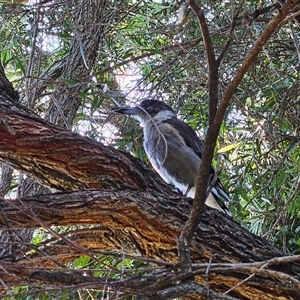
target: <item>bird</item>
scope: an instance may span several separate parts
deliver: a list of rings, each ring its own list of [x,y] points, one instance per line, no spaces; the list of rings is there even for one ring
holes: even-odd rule
[[[143,128],[144,141],[143,142],[144,149],[153,167],[166,183],[172,184],[186,196],[194,198],[196,190],[196,186],[202,157],[203,145],[196,133],[188,124],[178,118],[173,109],[163,101],[152,99],[145,99],[139,104],[133,107],[126,106],[113,108],[112,111],[119,114],[130,116],[139,121]],[[217,178],[206,200],[205,204],[211,207],[219,210],[231,216],[231,214],[225,203],[230,202],[231,198],[226,191],[219,178]],[[211,167],[211,178],[215,177],[215,169]]]

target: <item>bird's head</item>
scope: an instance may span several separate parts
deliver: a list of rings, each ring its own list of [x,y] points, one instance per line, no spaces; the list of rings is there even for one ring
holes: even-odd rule
[[[113,111],[117,113],[127,115],[132,117],[136,119],[143,124],[148,120],[153,119],[160,121],[175,117],[176,115],[174,111],[173,111],[171,107],[162,101],[155,100],[151,99],[148,99],[143,101],[138,105],[134,107],[121,107],[113,108]]]

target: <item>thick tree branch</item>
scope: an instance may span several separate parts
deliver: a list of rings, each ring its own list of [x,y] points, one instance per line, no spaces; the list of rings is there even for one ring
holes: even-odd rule
[[[2,201],[2,213],[14,228],[35,227],[41,226],[39,219],[48,225],[102,224],[97,233],[104,245],[97,244],[82,232],[81,237],[74,240],[70,243],[66,241],[68,234],[62,241],[61,248],[64,244],[70,255],[82,255],[82,248],[92,259],[98,250],[109,249],[114,250],[118,248],[122,252],[129,254],[138,252],[149,257],[175,263],[175,265],[166,264],[172,276],[168,275],[167,270],[157,277],[158,283],[151,282],[153,291],[160,290],[170,281],[183,280],[188,274],[178,272],[176,265],[178,261],[176,240],[179,236],[184,223],[188,217],[190,205],[182,200],[180,195],[151,192],[106,190],[96,191],[89,190],[36,196],[20,199]],[[292,258],[276,258],[284,255],[266,241],[248,232],[235,222],[222,213],[208,208],[203,215],[203,219],[197,228],[195,237],[191,245],[191,259],[199,264],[193,264],[193,273],[196,277],[197,282],[204,283],[208,266],[207,261],[212,260],[209,266],[209,286],[214,291],[225,291],[251,274],[256,274],[249,281],[238,287],[239,293],[247,293],[251,290],[257,292],[264,299],[271,299],[262,295],[270,292],[279,282],[284,282],[287,295],[295,291],[295,286],[299,285],[300,263],[291,263]],[[35,262],[40,268],[43,264],[62,271],[59,264],[53,264],[47,254],[40,252],[21,260],[17,263],[11,263],[0,270],[0,276],[8,283],[21,277],[41,280],[45,283],[52,283],[51,279],[44,273],[36,273]],[[79,283],[70,277],[70,285]],[[47,244],[35,245],[42,250]],[[56,283],[64,285],[65,281],[60,282],[58,275]],[[120,232],[123,232],[124,239],[120,241]],[[124,248],[124,244],[131,244],[132,246]],[[1,227],[6,225],[0,221]],[[66,257],[61,256],[64,262]],[[294,261],[300,259],[296,256]],[[262,263],[250,263],[260,261]],[[59,257],[54,258],[60,261]]]
[[[34,196],[22,199],[10,200],[2,200],[2,213],[15,228],[32,228],[41,226],[37,218],[42,218],[47,225],[60,225],[64,226],[78,224],[100,224],[105,227],[130,229],[136,231],[136,239],[142,252],[151,253],[153,257],[164,257],[163,252],[174,251],[173,259],[167,256],[170,261],[177,261],[176,248],[176,239],[180,233],[181,227],[188,218],[190,206],[187,202],[183,201],[180,195],[169,193],[146,192],[130,190],[125,191],[109,190],[93,191],[87,190],[83,191]],[[257,261],[281,255],[280,251],[262,239],[250,233],[225,215],[212,209],[206,208],[203,223],[198,227],[199,233],[195,238],[203,245],[210,245],[211,249],[201,254],[197,248],[196,244],[192,244],[193,261],[206,261],[214,252],[214,261],[221,261],[236,262],[240,260]],[[151,247],[154,241],[158,243],[156,248]],[[228,255],[223,252],[229,247]],[[5,227],[5,223],[1,221],[1,225]],[[247,248],[251,240],[251,248]],[[217,249],[222,252],[217,254]],[[251,249],[255,247],[255,253]],[[149,238],[144,240],[145,236]]]
[[[235,24],[232,23],[227,43],[216,61],[209,31],[202,9],[192,0],[188,0],[196,12],[204,38],[199,38],[191,43],[166,46],[162,51],[168,51],[180,46],[182,50],[178,55],[185,53],[185,48],[193,46],[203,40],[208,54],[210,85],[210,127],[203,158],[205,165],[198,184],[197,194],[190,221],[186,223],[189,218],[191,206],[182,196],[161,181],[157,176],[128,154],[100,144],[43,121],[32,112],[17,103],[18,96],[4,74],[3,69],[0,65],[0,158],[54,189],[69,192],[14,199],[0,199],[0,229],[4,228],[9,234],[2,244],[12,248],[22,245],[22,250],[11,257],[0,250],[0,290],[7,289],[7,296],[15,286],[30,286],[31,297],[43,291],[34,288],[45,284],[47,291],[81,290],[87,288],[100,290],[112,299],[129,295],[140,295],[140,299],[165,299],[184,296],[188,299],[254,299],[299,299],[300,256],[288,257],[263,239],[253,235],[231,219],[217,211],[207,208],[202,216],[208,176],[213,151],[219,128],[230,99],[230,92],[226,92],[216,115],[218,84],[218,67],[230,43]],[[97,1],[93,1],[93,5],[86,6],[91,11],[81,11],[76,19],[74,40],[77,46],[71,48],[76,58],[70,60],[63,77],[90,80],[95,56],[91,60],[87,59],[90,53],[98,54],[99,39],[104,41],[107,31],[103,30],[92,40],[87,37],[103,25],[108,31],[115,16],[115,9],[106,22],[99,22],[98,18],[86,18],[92,11],[106,14]],[[41,227],[49,237],[41,243],[35,244],[18,232],[22,228],[33,230]],[[120,268],[114,263],[125,262],[125,258],[133,259],[135,264],[144,261],[152,264],[143,268],[126,269],[126,263]],[[82,99],[75,96],[76,106],[63,105],[64,112],[74,116]],[[183,268],[178,259],[178,239],[181,239],[181,250],[187,262]],[[154,55],[149,53],[127,60],[119,65]],[[78,268],[75,259],[79,257],[84,260],[87,256],[89,261]],[[277,26],[276,30],[295,15],[287,14]],[[91,27],[88,34],[81,37],[83,24]],[[71,100],[63,90],[57,92],[66,100]],[[103,70],[98,74],[115,69],[118,64]],[[300,2],[286,0],[286,7]],[[33,101],[38,90],[28,86],[33,92]],[[246,73],[257,52],[248,65],[244,63]],[[62,124],[70,124],[62,114]],[[107,1],[101,1],[103,7],[107,8]],[[232,94],[235,89],[233,83],[231,87]],[[76,92],[82,89],[74,86]],[[104,263],[112,258],[112,263]],[[223,32],[226,27],[217,29]],[[241,72],[240,81],[245,73]],[[54,113],[58,107],[53,106]]]
[[[156,174],[144,168],[139,160],[133,159],[131,155],[103,145],[74,133],[66,129],[48,123],[37,117],[29,116],[15,107],[13,103],[0,96],[0,158],[17,168],[25,172],[43,184],[59,190],[68,190],[92,188],[115,187],[148,189],[149,187],[159,190],[168,187]],[[130,172],[131,176],[127,177]],[[147,177],[147,181],[143,180]]]

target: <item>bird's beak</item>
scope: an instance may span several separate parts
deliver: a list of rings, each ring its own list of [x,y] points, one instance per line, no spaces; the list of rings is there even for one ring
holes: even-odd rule
[[[138,111],[138,108],[136,107],[115,107],[117,108],[113,108],[112,111],[119,114],[128,115],[137,115]]]

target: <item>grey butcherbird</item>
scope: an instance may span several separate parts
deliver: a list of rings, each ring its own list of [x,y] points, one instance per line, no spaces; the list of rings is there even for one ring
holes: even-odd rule
[[[131,116],[136,119],[142,124],[144,132],[144,149],[153,167],[167,183],[171,183],[184,194],[193,198],[195,195],[195,188],[198,176],[203,148],[202,143],[192,128],[182,121],[178,119],[175,113],[170,106],[161,101],[149,99],[141,102],[141,104],[134,107],[122,107],[114,108],[113,111],[117,113]],[[231,215],[223,201],[228,202],[231,200],[219,179],[217,179],[206,201],[207,205]],[[215,172],[211,166],[211,175],[214,176]]]

